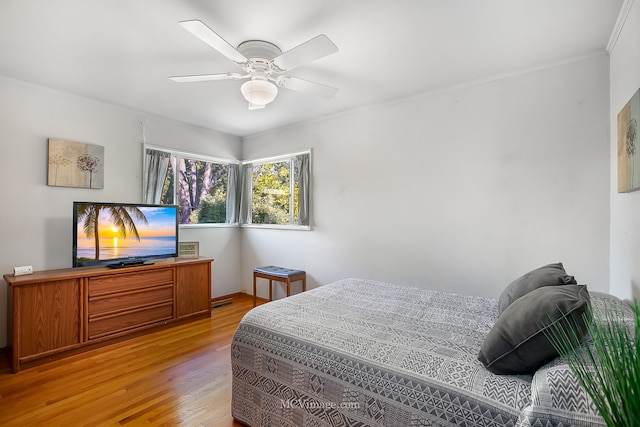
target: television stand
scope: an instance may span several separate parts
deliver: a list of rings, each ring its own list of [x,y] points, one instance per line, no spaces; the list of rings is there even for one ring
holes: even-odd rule
[[[16,276],[8,273],[3,276],[9,287],[9,306],[12,310],[9,320],[9,345],[11,349],[11,367],[13,372],[29,367],[150,332],[157,329],[211,316],[211,265],[213,260],[209,258],[170,258],[154,260],[155,264],[131,266],[127,268],[108,268],[104,266],[83,267],[41,271],[28,275]]]

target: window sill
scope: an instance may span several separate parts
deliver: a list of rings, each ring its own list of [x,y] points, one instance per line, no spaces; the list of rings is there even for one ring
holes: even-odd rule
[[[224,223],[203,223],[199,224],[179,224],[180,228],[190,229],[203,228],[244,228],[267,229],[276,229],[298,231],[310,231],[312,230],[311,226],[290,225],[272,224],[240,224],[236,223],[232,224]]]
[[[239,227],[245,228],[268,229],[279,229],[283,230],[302,231],[311,231],[311,226],[290,225],[270,224],[243,224]]]
[[[201,223],[199,224],[179,224],[180,229],[181,228],[185,228],[189,229],[194,228],[236,228],[240,225],[236,223],[232,224],[226,223]]]

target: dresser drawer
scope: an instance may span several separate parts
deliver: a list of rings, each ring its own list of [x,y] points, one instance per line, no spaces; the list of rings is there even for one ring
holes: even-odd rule
[[[108,335],[112,335],[159,322],[173,318],[173,303],[169,302],[163,304],[139,308],[135,310],[126,311],[109,315],[90,317],[88,326],[89,340],[98,338]]]
[[[117,292],[133,290],[147,287],[173,283],[173,269],[168,268],[142,272],[138,271],[129,273],[108,275],[108,276],[93,277],[89,278],[89,298],[93,297]]]
[[[88,312],[90,318],[93,316],[140,308],[146,306],[173,301],[173,284],[167,284],[161,286],[138,289],[131,291],[127,291],[114,294],[109,294],[89,297]]]

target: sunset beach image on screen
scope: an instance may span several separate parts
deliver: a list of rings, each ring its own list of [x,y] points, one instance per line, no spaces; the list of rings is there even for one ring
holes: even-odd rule
[[[98,260],[109,260],[135,258],[156,258],[165,255],[169,257],[175,256],[177,243],[176,224],[176,208],[172,206],[133,206],[143,214],[147,221],[131,216],[140,239],[136,238],[135,234],[129,227],[124,236],[116,224],[116,220],[108,208],[109,206],[100,207],[98,218],[99,252]],[[84,262],[96,259],[96,245],[94,236],[87,237],[84,228],[84,221],[77,221],[77,259]]]

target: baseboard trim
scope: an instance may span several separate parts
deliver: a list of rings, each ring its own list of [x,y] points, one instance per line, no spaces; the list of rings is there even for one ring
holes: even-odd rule
[[[235,293],[229,294],[211,298],[210,302],[212,307],[213,308],[233,302],[234,299],[252,299],[254,296],[243,292],[237,292]],[[259,297],[256,297],[257,303],[264,303],[268,302],[268,299]]]
[[[229,294],[212,298],[211,299],[211,303],[215,303],[222,300],[241,298],[247,294],[241,292],[237,292],[235,293]]]

